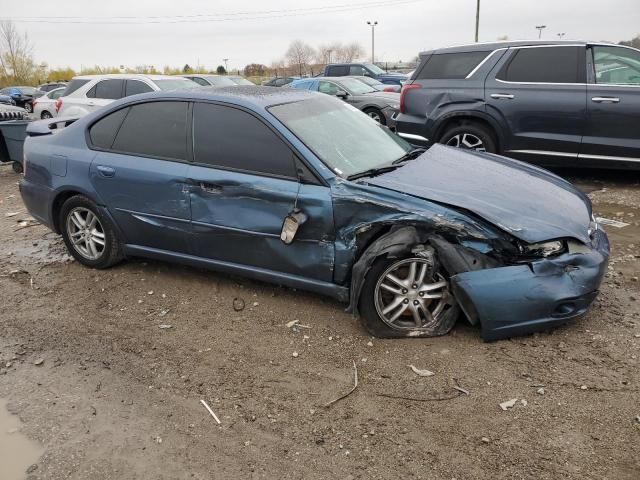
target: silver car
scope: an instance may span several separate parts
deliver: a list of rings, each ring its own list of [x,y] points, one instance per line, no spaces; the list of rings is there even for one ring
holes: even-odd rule
[[[33,116],[37,119],[48,119],[57,116],[57,111],[55,105],[58,98],[62,95],[66,88],[66,86],[64,86],[50,91],[46,94],[38,98],[33,101]]]

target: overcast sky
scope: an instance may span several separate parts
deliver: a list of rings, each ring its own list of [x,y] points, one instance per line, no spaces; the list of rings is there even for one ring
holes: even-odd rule
[[[14,18],[19,29],[27,32],[33,44],[36,62],[46,62],[53,67],[70,66],[78,70],[82,65],[120,66],[152,65],[161,69],[164,65],[181,66],[186,63],[214,68],[228,57],[230,67],[237,68],[253,62],[268,64],[282,57],[290,41],[300,38],[313,46],[334,42],[360,42],[370,55],[371,30],[366,24],[366,20],[376,20],[376,59],[383,61],[411,60],[420,50],[473,41],[476,0],[403,0],[368,0],[332,0],[325,2],[314,0],[272,0],[268,2],[255,0],[216,1],[208,0],[88,0],[60,0],[54,3],[38,0],[4,1],[0,18]],[[566,33],[565,39],[580,39],[617,41],[629,39],[640,33],[640,0],[481,0],[480,41],[493,41],[506,34],[511,39],[537,38],[536,25],[547,25],[542,39],[557,38],[558,33]],[[41,23],[69,20],[54,17],[83,17],[70,19],[75,23]],[[325,11],[332,6],[343,6],[337,11]],[[19,22],[18,17],[32,22]]]

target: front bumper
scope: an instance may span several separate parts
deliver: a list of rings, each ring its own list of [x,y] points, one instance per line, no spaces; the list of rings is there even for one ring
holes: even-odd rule
[[[527,334],[561,324],[585,314],[597,295],[599,287],[606,272],[610,251],[607,235],[601,228],[594,233],[589,250],[582,252],[572,252],[526,264],[460,273],[451,278],[454,293],[461,307],[472,323],[480,322],[483,340],[489,341]]]

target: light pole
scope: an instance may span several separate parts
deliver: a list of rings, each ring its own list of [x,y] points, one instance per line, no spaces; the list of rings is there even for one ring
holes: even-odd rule
[[[367,21],[367,24],[371,26],[372,36],[371,58],[371,63],[375,63],[374,51],[375,43],[375,26],[379,23],[376,21]]]
[[[546,28],[546,25],[540,25],[535,27],[539,32],[539,39],[541,39],[542,30]]]
[[[225,73],[228,73],[228,68],[227,63],[229,59],[230,58],[224,58],[223,60],[225,64]]]
[[[476,18],[475,29],[475,40],[476,44],[478,42],[479,34],[479,26],[480,6],[480,0],[477,0]]]
[[[557,36],[558,36],[560,40],[567,34],[563,32],[564,33],[558,33]]]
[[[328,55],[328,63],[331,64],[331,55],[333,50],[331,49],[330,49],[327,51]]]

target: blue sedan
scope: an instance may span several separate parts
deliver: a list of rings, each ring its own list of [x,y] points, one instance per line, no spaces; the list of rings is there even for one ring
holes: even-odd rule
[[[502,157],[436,145],[426,150],[415,148],[350,105],[332,97],[299,90],[262,87],[232,87],[143,94],[119,100],[78,120],[59,118],[31,123],[24,149],[25,174],[19,186],[29,213],[62,236],[68,249],[79,263],[92,268],[107,268],[132,255],[204,267],[325,294],[347,303],[350,311],[359,313],[368,332],[381,337],[414,337],[446,334],[460,316],[479,326],[486,341],[516,335],[566,322],[585,313],[597,294],[609,257],[608,237],[593,219],[589,199],[567,182],[539,168]],[[70,124],[52,136],[52,125]]]

